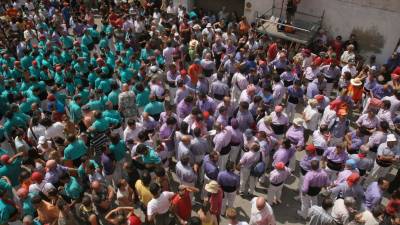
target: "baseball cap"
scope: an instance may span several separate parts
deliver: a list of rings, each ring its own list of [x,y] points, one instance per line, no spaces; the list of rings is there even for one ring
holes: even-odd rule
[[[358,182],[360,177],[358,173],[353,173],[347,178],[347,182],[349,186],[352,186]]]
[[[285,164],[283,162],[279,162],[275,164],[275,168],[279,170],[281,170],[285,168]]]
[[[310,144],[306,146],[305,150],[308,152],[315,152],[316,151],[316,147],[312,144]]]

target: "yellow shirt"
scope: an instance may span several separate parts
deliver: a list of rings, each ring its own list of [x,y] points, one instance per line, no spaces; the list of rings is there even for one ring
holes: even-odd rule
[[[144,186],[141,180],[137,180],[135,184],[135,188],[139,197],[140,200],[146,207],[148,203],[153,197],[153,196],[149,190],[148,187]]]

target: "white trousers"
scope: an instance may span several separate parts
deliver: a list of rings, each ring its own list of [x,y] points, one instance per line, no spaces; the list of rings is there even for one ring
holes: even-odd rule
[[[301,207],[300,214],[303,218],[307,218],[308,216],[308,211],[313,205],[317,205],[317,200],[318,200],[317,196],[319,195],[313,196],[311,196],[307,194],[303,194],[301,197]]]
[[[302,186],[304,181],[304,176],[301,174],[300,174],[299,178],[298,187],[300,199],[303,194],[302,190]]]
[[[336,171],[331,169],[327,167],[326,168],[325,170],[329,178],[330,183],[331,182],[335,181],[339,172],[340,171]]]
[[[293,120],[295,116],[296,110],[296,106],[298,105],[288,102],[286,108],[286,113],[288,117],[290,123],[294,121]]]
[[[326,86],[325,91],[324,91],[327,97],[330,97],[333,87],[334,84],[332,83],[327,83]]]
[[[296,165],[296,156],[294,155],[289,161],[289,167],[291,171],[295,171]],[[297,150],[295,153],[296,155]]]
[[[250,168],[246,168],[242,167],[240,171],[240,192],[246,194],[253,194],[255,188],[256,182],[256,178],[252,176],[250,176]]]
[[[236,191],[232,192],[224,192],[224,198],[223,198],[221,211],[222,215],[225,215],[226,208],[231,208],[233,207],[236,196]]]
[[[269,204],[272,204],[274,200],[279,201],[281,201],[281,197],[282,191],[284,185],[282,184],[278,186],[273,186],[275,185],[270,184],[268,189],[267,200]]]
[[[221,155],[219,157],[218,166],[220,171],[221,171],[225,170],[226,164],[229,159],[230,154],[228,153],[229,154]]]
[[[383,167],[379,165],[375,162],[370,174],[369,175],[365,182],[365,185],[368,185],[377,179],[377,178],[382,177],[386,177],[386,175],[390,172],[391,166],[387,167]]]
[[[236,164],[238,157],[238,155],[240,151],[240,145],[238,146],[231,146],[231,150],[229,154],[229,160],[235,163]]]

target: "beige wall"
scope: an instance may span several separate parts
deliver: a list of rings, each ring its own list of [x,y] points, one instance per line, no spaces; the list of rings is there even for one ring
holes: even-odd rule
[[[298,8],[299,11],[315,15],[321,15],[324,9],[325,13],[323,26],[333,35],[341,34],[345,40],[352,32],[356,33],[360,40],[360,46],[368,51],[362,52],[365,55],[376,54],[379,62],[384,62],[394,49],[400,37],[400,0],[310,0],[302,0]],[[251,2],[253,6],[250,10],[244,9],[244,13],[250,20],[254,20],[257,12],[261,14],[272,7],[272,0],[246,0],[246,2]],[[282,0],[276,0],[276,4],[280,4]]]

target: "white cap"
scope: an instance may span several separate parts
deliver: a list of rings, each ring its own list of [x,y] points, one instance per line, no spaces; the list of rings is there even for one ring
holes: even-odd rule
[[[150,67],[150,71],[153,73],[156,73],[158,71],[158,67],[153,65],[153,66]]]
[[[212,27],[211,23],[208,23],[206,26],[206,28],[211,28]]]
[[[38,144],[44,144],[46,142],[46,138],[44,136],[40,136],[38,142]]]
[[[387,140],[385,141],[389,142],[393,142],[397,141],[397,140],[394,134],[388,134],[387,136]]]

